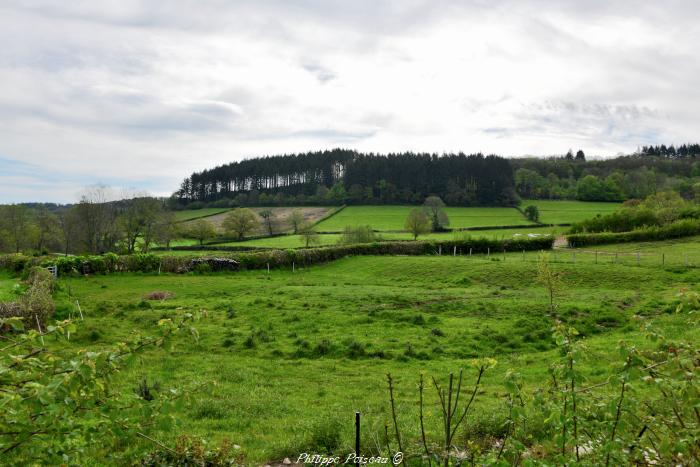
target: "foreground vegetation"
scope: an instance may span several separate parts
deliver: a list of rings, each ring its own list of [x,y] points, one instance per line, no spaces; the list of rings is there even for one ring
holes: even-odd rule
[[[600,386],[590,395],[580,394],[578,410],[604,398],[615,408],[620,389],[617,371],[626,368],[617,350],[622,339],[633,353],[676,348],[700,338],[696,324],[689,324],[687,313],[676,313],[677,305],[688,302],[677,294],[700,281],[700,270],[675,266],[652,268],[613,264],[549,263],[561,281],[554,294],[554,312],[546,289],[538,279],[537,252],[496,257],[356,257],[297,271],[253,271],[224,275],[154,275],[132,274],[59,278],[56,319],[78,316],[77,299],[85,319],[66,343],[47,339],[46,345],[62,354],[85,348],[97,350],[129,338],[132,329],[148,330],[161,320],[198,312],[206,317],[197,323],[199,340],[180,339],[172,350],[156,349],[141,356],[112,379],[113,392],[134,395],[144,382],[157,399],[174,387],[192,387],[208,381],[172,413],[178,423],[173,429],[149,427],[148,436],[172,447],[178,434],[185,433],[217,441],[227,438],[241,447],[247,463],[255,464],[285,457],[295,458],[301,451],[345,454],[353,449],[352,415],[356,409],[363,413],[364,452],[385,453],[385,424],[393,425],[385,374],[392,373],[399,427],[405,452],[418,457],[422,452],[417,386],[421,372],[428,384],[433,376],[446,389],[446,375],[465,369],[463,404],[467,401],[477,371],[467,364],[473,359],[487,366],[469,414],[456,433],[453,443],[464,457],[487,450],[510,437],[525,446],[531,459],[561,459],[561,440],[551,434],[564,426],[545,421],[541,410],[526,403],[520,419],[512,417],[513,397],[531,398],[549,377],[549,364],[560,360],[552,332],[557,320],[578,330],[584,348],[576,349],[576,387]],[[431,452],[440,453],[441,409],[434,391],[425,388],[424,428]],[[143,437],[128,443],[93,445],[86,451],[94,460],[159,449]],[[643,414],[632,402],[641,398],[655,398],[656,391],[629,378],[630,400],[622,403],[626,414]],[[606,452],[620,455],[610,447],[590,455],[590,436],[579,433],[581,455],[604,462]],[[662,346],[646,339],[641,323],[674,338]],[[610,421],[604,413],[596,432],[609,433]],[[579,411],[579,424],[591,429],[590,421]],[[568,459],[575,455],[569,432]],[[503,456],[517,456],[512,443]],[[510,432],[509,421],[518,420],[517,431]],[[560,413],[563,405],[555,405],[550,414]],[[397,449],[392,427],[389,443]],[[570,408],[565,420],[573,429]],[[624,423],[641,428],[625,415]]]

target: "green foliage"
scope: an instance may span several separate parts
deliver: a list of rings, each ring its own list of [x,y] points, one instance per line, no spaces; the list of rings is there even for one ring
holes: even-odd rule
[[[351,225],[345,227],[340,240],[339,243],[344,244],[353,244],[368,243],[376,241],[380,238],[369,225],[359,226],[349,226]]]
[[[243,464],[243,456],[238,447],[226,440],[216,447],[210,447],[204,439],[183,435],[178,438],[174,450],[163,446],[142,458],[138,464],[143,467],[159,467],[163,466],[180,467],[200,466],[213,467],[235,466]]]
[[[196,239],[202,245],[205,241],[215,237],[216,236],[216,232],[213,224],[205,219],[197,219],[190,224],[185,234],[188,237]]]
[[[539,211],[536,205],[528,205],[524,210],[525,216],[526,216],[528,220],[530,220],[534,222],[538,222],[539,220]]]
[[[77,327],[69,320],[50,325],[42,332],[35,330],[24,331],[24,325],[16,318],[0,319],[0,325],[12,325],[11,343],[0,348],[0,425],[0,449],[6,461],[17,463],[79,464],[102,450],[138,437],[150,439],[145,433],[155,426],[162,428],[169,426],[171,419],[159,415],[166,414],[179,394],[176,390],[161,393],[149,400],[133,392],[121,393],[112,389],[112,379],[126,364],[129,357],[150,347],[163,345],[174,335],[185,329],[196,337],[196,331],[188,325],[193,315],[186,315],[177,322],[170,319],[160,319],[158,335],[151,337],[137,336],[106,349],[65,354],[49,350],[44,343],[51,337],[68,340]]]
[[[225,218],[222,225],[226,233],[233,236],[237,239],[242,239],[247,234],[259,226],[259,223],[255,214],[250,209],[244,208],[239,208],[231,211]],[[271,215],[271,211],[268,211]]]
[[[627,232],[614,233],[610,232],[572,234],[567,236],[567,241],[570,246],[580,247],[603,244],[622,243],[650,241],[656,241],[693,236],[700,234],[700,220],[690,219],[684,219],[662,226],[658,226],[645,228],[641,228]]]
[[[429,233],[431,230],[431,222],[424,210],[416,209],[412,209],[409,214],[403,227],[413,235],[415,241],[419,235],[423,235]]]

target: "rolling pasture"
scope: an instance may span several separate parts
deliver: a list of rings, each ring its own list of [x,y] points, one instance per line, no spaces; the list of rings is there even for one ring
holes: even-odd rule
[[[466,236],[496,238],[510,238],[516,235],[523,235],[534,234],[543,235],[552,234],[557,235],[563,232],[566,228],[558,227],[525,227],[518,229],[496,229],[454,232],[432,233],[419,236],[419,240],[450,240]],[[287,235],[275,237],[263,238],[218,244],[224,246],[251,246],[265,248],[296,248],[304,246],[304,239],[299,235]],[[379,232],[378,237],[382,240],[413,240],[413,236],[406,232]],[[341,240],[342,234],[319,234],[319,245],[329,245],[336,244]]]
[[[8,273],[0,272],[0,302],[12,301],[16,299],[16,296],[13,291],[14,287],[18,284],[17,278],[11,277]]]
[[[616,344],[621,338],[642,348],[653,346],[642,337],[636,316],[644,316],[674,338],[698,339],[698,331],[672,312],[680,289],[700,282],[700,269],[637,267],[633,265],[556,262],[552,266],[564,275],[564,286],[557,296],[556,317],[549,316],[546,290],[536,282],[536,253],[514,254],[501,258],[469,257],[354,257],[296,272],[278,270],[202,275],[120,274],[59,279],[58,315],[68,315],[73,298],[79,299],[86,317],[70,345],[76,348],[96,348],[124,338],[135,328],[144,333],[161,318],[205,310],[207,317],[198,322],[200,341],[183,338],[171,352],[161,349],[148,352],[117,378],[117,387],[131,391],[143,377],[162,388],[189,387],[208,381],[213,384],[197,390],[177,413],[177,430],[156,434],[169,443],[180,433],[201,435],[214,440],[226,438],[239,445],[250,463],[257,464],[309,452],[351,451],[353,436],[352,414],[358,409],[363,415],[363,445],[377,450],[390,417],[385,374],[390,372],[397,381],[396,399],[404,438],[410,449],[418,449],[419,437],[416,387],[420,373],[442,379],[477,357],[494,357],[499,363],[486,374],[471,415],[459,433],[459,443],[485,436],[498,436],[508,411],[503,400],[503,378],[510,367],[522,373],[527,390],[540,386],[548,379],[548,365],[558,355],[550,333],[555,317],[578,329],[588,348],[580,363],[587,386],[603,381],[616,371]],[[438,401],[433,392],[426,392],[428,438],[435,440],[440,427]],[[175,296],[163,301],[146,301],[143,296],[153,291],[171,291]],[[475,374],[467,368],[469,382]]]
[[[604,215],[609,214],[621,207],[621,203],[607,202],[596,202],[565,200],[523,200],[520,206],[523,208],[529,205],[533,205],[538,208],[540,217],[540,222],[548,224],[568,224],[594,217],[599,214]]]
[[[260,235],[266,233],[260,212],[267,210],[271,211],[273,215],[273,224],[276,232],[287,232],[291,231],[292,227],[288,220],[289,215],[294,209],[298,209],[302,213],[305,222],[314,223],[324,217],[327,213],[333,209],[329,207],[256,207],[250,209],[255,213],[260,226],[250,234],[254,235]],[[219,232],[223,232],[222,224],[230,208],[205,218],[212,223]],[[187,221],[183,225],[188,226]]]
[[[183,210],[175,212],[175,217],[177,221],[183,222],[187,221],[201,218],[205,218],[219,214],[224,213],[230,210],[229,208],[202,208],[204,209]]]
[[[325,220],[319,223],[316,227],[319,232],[341,232],[346,226],[369,225],[374,229],[381,231],[400,231],[404,230],[405,221],[410,211],[418,206],[407,206],[389,205],[387,206],[349,206]],[[449,227],[456,229],[474,227],[482,227],[508,225],[527,225],[532,224],[519,213],[516,209],[504,207],[495,208],[473,207],[446,207],[444,212],[448,215],[450,222]]]

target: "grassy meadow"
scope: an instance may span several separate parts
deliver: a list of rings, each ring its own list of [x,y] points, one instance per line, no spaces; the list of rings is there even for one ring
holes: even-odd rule
[[[219,214],[224,213],[230,210],[229,208],[204,208],[200,209],[175,211],[175,217],[177,221],[182,222],[212,216]]]
[[[465,236],[495,238],[510,238],[516,235],[523,235],[534,234],[545,235],[552,234],[557,235],[564,232],[565,228],[559,227],[535,227],[516,229],[495,229],[468,231],[433,233],[419,236],[418,240],[450,240]],[[260,238],[235,242],[217,243],[216,246],[251,246],[263,248],[297,248],[305,245],[303,237],[299,235],[286,235],[276,237]],[[406,232],[379,232],[378,237],[382,240],[413,240],[413,236]],[[319,234],[319,245],[328,245],[337,244],[342,238],[342,234]]]
[[[12,301],[16,299],[16,295],[13,291],[15,287],[18,283],[18,279],[15,277],[11,277],[8,273],[0,271],[0,302]]]
[[[523,200],[520,206],[524,208],[529,205],[533,205],[537,207],[540,215],[539,221],[547,224],[568,224],[594,217],[598,214],[603,215],[609,214],[621,207],[621,203],[607,202],[595,202],[568,200]]]
[[[134,330],[145,332],[161,318],[205,310],[207,317],[198,322],[199,341],[181,338],[173,350],[158,349],[147,353],[116,378],[118,388],[132,391],[143,377],[165,389],[172,387],[186,388],[208,381],[212,384],[195,392],[178,412],[178,429],[157,436],[170,443],[180,433],[201,435],[216,441],[227,438],[240,446],[250,464],[258,464],[310,452],[349,452],[352,448],[354,410],[363,412],[363,445],[377,452],[390,417],[385,375],[390,372],[396,380],[399,421],[408,450],[418,450],[419,435],[416,385],[421,372],[443,380],[448,373],[465,367],[469,386],[474,372],[468,369],[471,358],[494,357],[499,363],[486,374],[473,411],[457,436],[458,443],[500,432],[507,410],[503,400],[503,378],[509,367],[520,371],[529,390],[541,385],[548,379],[548,366],[557,355],[550,332],[553,323],[545,290],[536,281],[536,253],[514,254],[503,257],[354,257],[296,272],[278,270],[202,275],[115,274],[106,276],[61,278],[57,300],[59,317],[72,313],[72,302],[78,298],[86,318],[69,345],[75,348],[96,348],[126,337]],[[640,267],[628,264],[561,262],[552,265],[564,275],[564,286],[556,298],[556,317],[579,329],[588,349],[581,362],[587,386],[604,380],[617,369],[616,343],[622,338],[643,348],[653,345],[643,338],[636,315],[645,317],[674,338],[700,339],[699,332],[673,313],[679,290],[699,283],[700,269],[672,267]],[[436,440],[440,425],[437,398],[433,390],[426,390],[426,421],[428,438]],[[169,291],[175,295],[164,301],[145,301],[143,296],[152,291]],[[0,276],[0,290],[7,279]]]
[[[387,206],[349,206],[332,216],[319,223],[316,227],[319,232],[338,232],[343,230],[346,226],[369,225],[376,230],[383,231],[404,230],[405,221],[410,211],[418,206],[407,206],[389,205]],[[444,212],[448,215],[450,223],[449,227],[456,229],[462,228],[510,225],[527,225],[533,224],[526,219],[514,208],[501,207],[497,208],[471,207],[446,207]]]

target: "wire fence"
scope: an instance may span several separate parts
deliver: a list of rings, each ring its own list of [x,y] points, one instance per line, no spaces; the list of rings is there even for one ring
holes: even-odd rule
[[[677,252],[628,252],[604,250],[561,249],[545,250],[549,255],[549,261],[553,263],[613,265],[647,267],[667,267],[672,268],[676,267],[693,268],[700,267],[700,252],[681,253]],[[516,261],[530,262],[537,261],[541,252],[535,251],[490,251],[477,253],[456,248],[448,250],[436,250],[435,255],[456,256],[507,262]]]

